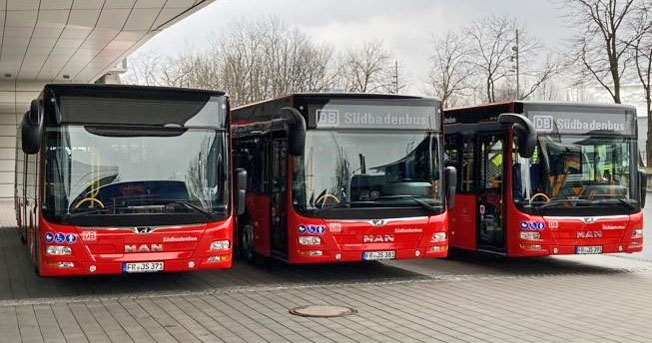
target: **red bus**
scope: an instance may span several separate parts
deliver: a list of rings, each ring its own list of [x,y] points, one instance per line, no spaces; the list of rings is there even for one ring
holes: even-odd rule
[[[42,276],[127,273],[229,268],[232,264],[232,241],[234,217],[231,192],[229,116],[228,99],[222,92],[152,87],[66,84],[62,85],[46,85],[23,119],[17,134],[15,181],[15,202],[18,225],[21,237],[26,244],[37,273]]]
[[[249,261],[270,257],[293,263],[324,263],[328,262],[439,257],[447,256],[448,246],[446,201],[451,205],[455,189],[445,188],[447,176],[454,187],[455,173],[453,167],[444,172],[443,164],[441,110],[440,102],[433,99],[404,96],[350,94],[290,94],[290,96],[233,109],[234,160],[235,166],[247,170],[246,213],[238,218],[239,244],[243,254]]]
[[[639,171],[640,157],[637,145],[636,111],[632,106],[526,102],[519,101],[445,111],[445,151],[447,164],[459,168],[457,205],[451,212],[451,247],[489,252],[512,256],[536,256],[566,254],[593,254],[641,251],[646,177],[644,172]]]

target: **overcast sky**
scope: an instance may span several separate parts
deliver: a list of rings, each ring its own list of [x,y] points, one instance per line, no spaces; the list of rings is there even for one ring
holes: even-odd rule
[[[430,43],[432,35],[465,26],[474,20],[494,13],[500,15],[506,13],[516,16],[526,22],[532,32],[553,48],[558,47],[568,35],[568,30],[560,16],[562,12],[549,0],[266,0],[218,0],[203,9],[160,33],[138,50],[154,50],[167,55],[174,55],[187,46],[200,47],[212,35],[219,36],[222,28],[233,18],[253,19],[271,14],[276,15],[289,24],[295,25],[312,37],[316,41],[332,43],[338,50],[370,40],[383,40],[387,46],[405,66],[411,80],[417,83],[424,81],[433,47]],[[416,93],[420,89],[410,89]]]

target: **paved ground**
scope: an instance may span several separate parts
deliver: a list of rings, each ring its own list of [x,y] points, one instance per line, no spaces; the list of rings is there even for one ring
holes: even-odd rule
[[[35,277],[12,225],[7,204],[0,205],[0,222],[7,227],[0,229],[0,342],[284,342],[386,342],[652,342],[652,261],[645,261],[645,254],[625,256],[572,256],[540,259],[506,260],[491,257],[463,254],[451,260],[428,260],[403,262],[294,267],[277,264],[261,267],[251,267],[241,263],[228,271],[113,277],[42,279]],[[294,316],[288,313],[289,308],[311,304],[347,305],[357,310],[358,314],[334,319],[312,319]]]

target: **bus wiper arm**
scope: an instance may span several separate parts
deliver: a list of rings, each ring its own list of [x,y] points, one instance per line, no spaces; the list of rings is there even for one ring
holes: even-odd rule
[[[167,203],[171,203],[178,204],[182,205],[188,208],[204,215],[210,218],[215,218],[214,214],[213,214],[198,206],[189,201],[185,200],[177,199],[173,199],[175,200],[166,200]]]
[[[437,212],[439,211],[438,207],[430,204],[423,200],[416,197],[412,195],[393,195],[389,196],[384,196],[379,199],[406,199],[411,200],[430,212]]]

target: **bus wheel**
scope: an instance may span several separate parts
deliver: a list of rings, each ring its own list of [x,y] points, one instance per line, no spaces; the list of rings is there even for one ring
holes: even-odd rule
[[[27,242],[25,230],[21,227],[19,227],[19,231],[20,241],[24,246]]]
[[[240,251],[241,257],[251,264],[256,264],[260,263],[260,259],[259,255],[255,252],[254,243],[254,233],[253,226],[248,223],[243,225],[240,232]]]
[[[34,239],[33,243],[34,247],[34,269],[35,273],[38,277],[42,277],[41,273],[40,272],[40,247],[37,230],[34,230],[34,235],[33,239]]]

